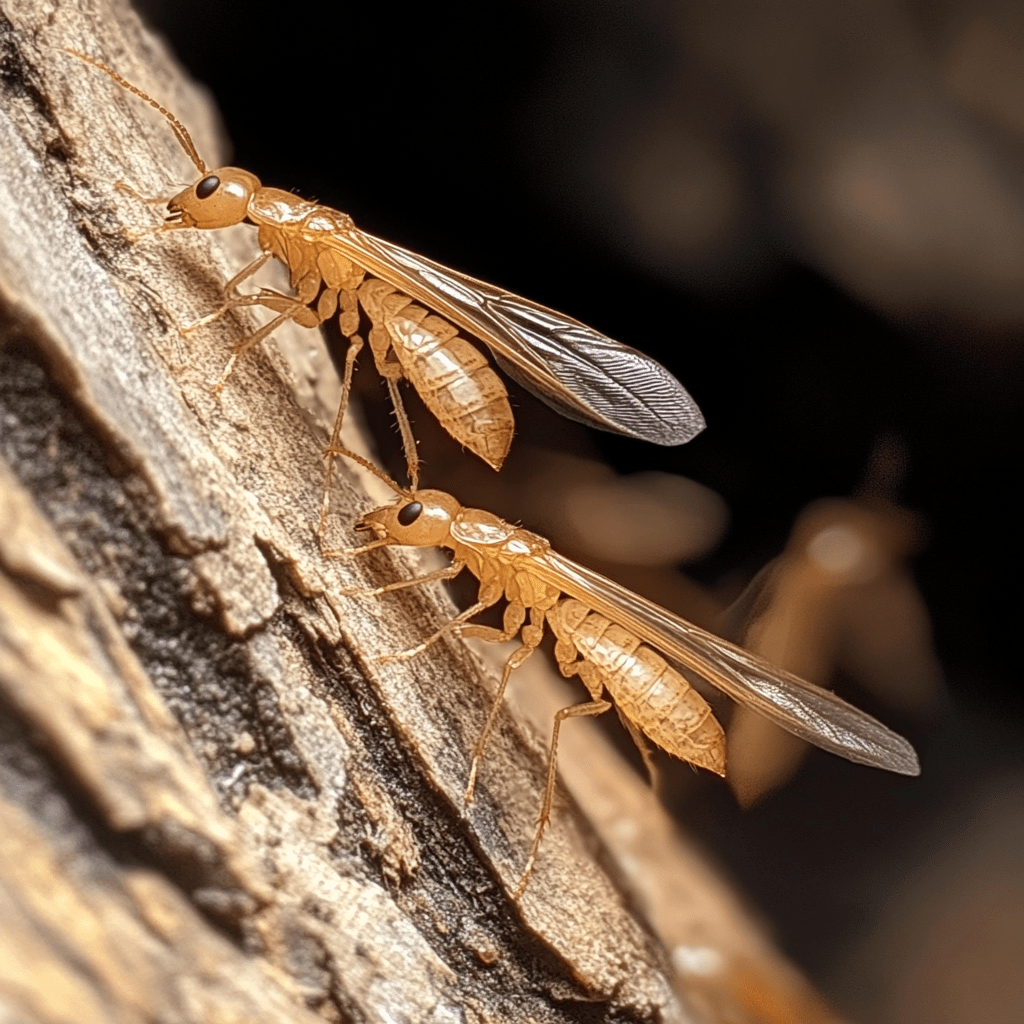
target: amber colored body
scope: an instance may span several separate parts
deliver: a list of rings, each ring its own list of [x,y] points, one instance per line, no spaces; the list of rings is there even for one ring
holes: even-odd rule
[[[274,326],[287,317],[306,327],[315,327],[335,315],[350,345],[343,388],[347,400],[354,358],[364,344],[358,332],[360,306],[370,321],[369,342],[377,370],[389,385],[403,436],[412,481],[417,480],[418,464],[410,427],[395,385],[401,378],[409,381],[447,432],[497,471],[508,453],[515,428],[506,388],[481,352],[462,337],[450,322],[418,305],[391,284],[371,277],[334,244],[339,237],[359,234],[348,216],[277,189],[259,186],[248,199],[247,216],[258,228],[260,249],[288,266],[294,297],[264,289],[255,295],[230,298],[219,312],[241,305],[260,304],[281,314]],[[180,196],[172,201],[172,208],[194,212],[202,201]],[[265,329],[235,347],[237,355],[270,332]],[[337,443],[344,412],[344,398],[333,439]],[[234,288],[243,278],[239,275],[230,285]]]
[[[641,644],[639,638],[575,599],[564,599],[547,613],[547,620],[558,640],[555,649],[555,657],[563,676],[578,675],[597,702],[606,689],[624,720],[636,724],[647,738],[676,757],[725,776],[725,734],[707,702],[693,688],[688,681],[651,647]]]
[[[360,306],[371,322],[369,339],[376,367],[387,384],[400,427],[412,487],[418,486],[419,458],[396,382],[406,378],[416,389],[447,432],[497,470],[509,449],[515,425],[505,386],[480,351],[458,333],[462,330],[485,343],[505,371],[560,413],[589,425],[666,445],[684,444],[705,427],[701,412],[681,384],[655,360],[567,316],[442,265],[358,229],[348,215],[263,184],[249,171],[228,166],[209,172],[183,125],[167,109],[96,58],[68,49],[162,113],[202,177],[168,201],[166,222],[157,230],[216,229],[243,223],[255,224],[263,254],[226,284],[222,307],[192,326],[205,325],[233,308],[262,305],[279,315],[236,346],[218,388],[230,374],[235,358],[290,320],[312,328],[337,315],[343,333],[350,339],[341,398],[330,451],[337,451],[356,356],[364,343],[358,332]],[[287,266],[294,295],[264,289],[243,296],[236,289],[273,257]]]
[[[465,508],[450,494],[434,490],[402,491],[399,503],[374,510],[361,519],[356,529],[373,531],[377,540],[356,550],[324,553],[339,558],[390,544],[445,547],[453,552],[453,564],[419,579],[400,581],[363,593],[379,594],[429,581],[454,577],[466,568],[479,579],[478,601],[416,647],[381,660],[413,657],[448,632],[504,643],[519,635],[523,643],[506,661],[497,694],[474,752],[465,796],[471,801],[478,768],[510,675],[540,645],[546,621],[557,637],[555,657],[564,676],[580,675],[592,700],[562,709],[555,716],[545,794],[529,858],[517,892],[522,893],[532,869],[552,801],[559,728],[564,718],[599,715],[614,706],[647,760],[644,736],[678,757],[725,775],[725,737],[707,704],[677,668],[690,670],[789,731],[849,759],[904,774],[919,774],[917,758],[909,744],[882,724],[838,698],[697,627],[586,568],[555,553],[547,540],[483,510]],[[470,618],[503,598],[507,600],[502,629],[469,623]],[[345,452],[368,468],[373,467],[354,453]]]

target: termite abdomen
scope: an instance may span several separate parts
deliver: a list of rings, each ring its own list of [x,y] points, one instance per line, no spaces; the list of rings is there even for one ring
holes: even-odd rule
[[[358,288],[359,301],[374,325],[368,339],[379,367],[384,363],[390,350],[430,411],[449,434],[476,454],[496,470],[500,469],[509,450],[514,432],[514,420],[504,384],[478,349],[459,335],[457,328],[439,316],[431,313],[385,282],[370,278]]]
[[[619,710],[656,744],[675,756],[721,775],[725,775],[725,736],[709,705],[667,661],[633,634],[574,599],[565,599],[546,614],[559,643],[555,651],[562,675],[578,674],[596,700],[600,698],[602,688],[608,691]]]

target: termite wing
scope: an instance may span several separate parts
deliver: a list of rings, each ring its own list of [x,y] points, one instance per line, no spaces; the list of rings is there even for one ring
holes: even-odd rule
[[[444,428],[457,440],[498,470],[511,444],[514,422],[504,385],[475,348],[458,334],[459,329],[484,342],[507,373],[561,414],[593,427],[665,445],[682,444],[705,427],[700,410],[683,386],[657,361],[567,316],[442,265],[357,229],[349,215],[264,185],[251,172],[229,166],[209,172],[183,125],[165,108],[96,58],[68,50],[161,112],[199,172],[199,180],[169,200],[165,222],[157,231],[221,228],[245,222],[256,226],[263,255],[229,281],[222,306],[193,327],[243,306],[265,306],[278,316],[235,346],[220,388],[236,358],[289,319],[312,328],[336,315],[350,342],[332,447],[337,447],[356,355],[364,343],[358,332],[360,307],[372,323],[369,340],[376,367],[387,384],[397,415],[413,488],[419,484],[416,445],[396,383],[408,379]],[[273,257],[288,266],[293,295],[264,288],[253,294],[239,294],[235,289]]]
[[[559,728],[564,718],[599,715],[614,706],[650,767],[645,737],[682,759],[725,775],[726,768],[725,737],[710,708],[683,675],[690,671],[800,738],[852,761],[907,775],[919,775],[917,754],[905,739],[834,694],[774,666],[763,659],[692,624],[601,575],[556,553],[545,538],[510,524],[483,510],[465,508],[453,496],[437,490],[404,490],[354,452],[339,450],[386,480],[400,495],[398,502],[366,513],[355,527],[373,533],[376,539],[360,548],[325,552],[328,557],[349,557],[384,545],[448,548],[453,554],[452,565],[421,578],[400,581],[359,593],[376,595],[435,580],[452,579],[466,568],[480,580],[477,601],[411,650],[382,656],[382,661],[413,657],[450,632],[502,643],[519,636],[522,644],[507,659],[497,692],[473,754],[465,797],[470,802],[481,760],[510,676],[539,646],[547,624],[556,635],[555,658],[564,676],[578,675],[591,694],[591,701],[561,709],[554,720],[545,793],[530,854],[516,894],[522,894],[532,869],[552,801]],[[476,624],[469,620],[504,597],[507,602],[501,629]]]
[[[561,587],[564,592],[603,614],[660,651],[671,662],[702,677],[729,696],[810,743],[854,762],[914,777],[921,772],[914,748],[901,736],[830,691],[779,668],[752,653],[693,624],[594,571],[550,550],[537,568],[538,575]]]

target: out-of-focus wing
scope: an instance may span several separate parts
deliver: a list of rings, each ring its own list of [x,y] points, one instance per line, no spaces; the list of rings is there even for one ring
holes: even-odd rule
[[[615,432],[663,445],[676,445],[690,440],[706,426],[700,410],[686,390],[659,362],[567,316],[452,269],[372,235],[353,229],[320,238],[375,276],[390,283],[489,346],[500,366],[512,377],[561,414],[595,428]]]
[[[852,761],[907,775],[919,775],[920,767],[914,748],[900,735],[828,691],[776,667],[761,658],[694,625],[599,574],[552,552],[536,562],[536,571],[549,582],[631,632],[672,661],[707,680],[734,699],[809,742]]]

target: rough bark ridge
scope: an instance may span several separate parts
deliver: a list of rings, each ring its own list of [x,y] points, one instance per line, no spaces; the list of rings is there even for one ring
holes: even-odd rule
[[[36,1022],[350,1021],[769,1020],[783,1003],[789,1019],[825,1020],[805,986],[758,935],[705,868],[681,867],[704,907],[681,908],[697,946],[724,956],[715,972],[672,961],[654,933],[594,860],[595,843],[571,805],[561,799],[523,904],[509,900],[528,848],[542,782],[541,742],[503,715],[470,810],[460,797],[495,678],[463,644],[451,641],[408,663],[376,664],[374,655],[411,646],[453,611],[436,587],[373,599],[341,596],[344,589],[423,570],[418,558],[403,551],[328,563],[314,536],[323,470],[320,454],[338,383],[317,337],[287,330],[239,363],[219,398],[211,391],[231,347],[258,319],[235,314],[183,340],[178,328],[216,307],[223,283],[255,254],[252,230],[177,233],[130,242],[158,216],[114,186],[119,180],[154,196],[195,175],[164,122],[136,98],[58,48],[67,45],[98,56],[178,113],[214,166],[218,147],[209,109],[127,7],[116,0],[44,5],[35,0],[1,0],[0,9],[0,946],[0,1018]],[[334,500],[339,541],[357,511],[391,499],[342,468]]]

